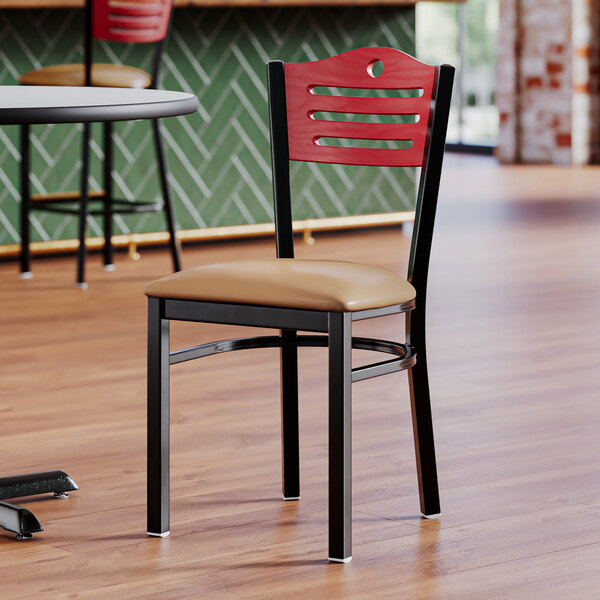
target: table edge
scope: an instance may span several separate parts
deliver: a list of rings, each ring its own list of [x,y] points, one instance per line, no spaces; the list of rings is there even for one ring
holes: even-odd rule
[[[0,109],[0,125],[37,124],[74,123],[120,121],[160,118],[190,114],[196,111],[198,106],[197,96],[191,95],[189,97],[178,99],[154,102],[147,104],[125,104],[82,106],[56,107],[22,107]]]

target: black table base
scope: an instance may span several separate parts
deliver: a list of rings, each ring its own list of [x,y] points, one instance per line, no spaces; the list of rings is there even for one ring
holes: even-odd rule
[[[64,498],[68,496],[68,492],[80,489],[73,480],[65,471],[56,470],[9,477],[0,478],[0,500],[50,493],[54,493],[55,497]],[[43,531],[43,527],[33,513],[27,509],[7,502],[0,501],[0,528],[17,534],[17,539],[26,539],[31,537],[33,533]]]
[[[197,98],[192,94],[162,90],[88,87],[20,86],[0,86],[0,125],[17,125],[102,122],[148,119],[155,119],[192,113],[198,108]],[[2,501],[7,499],[49,493],[65,498],[67,492],[79,489],[74,481],[63,471],[48,471],[0,479],[0,528],[16,533],[18,539],[30,538],[32,534],[44,530],[34,514],[30,510]]]

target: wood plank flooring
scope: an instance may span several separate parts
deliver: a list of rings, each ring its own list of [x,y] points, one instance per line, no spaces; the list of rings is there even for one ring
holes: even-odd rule
[[[119,254],[115,273],[102,272],[99,256],[90,259],[88,291],[74,289],[74,259],[36,260],[33,281],[19,281],[15,263],[0,264],[0,396],[2,471],[6,475],[63,467],[82,487],[67,500],[36,498],[23,501],[41,520],[46,530],[23,543],[0,531],[0,598],[223,599],[320,598],[442,600],[590,600],[600,598],[600,205],[600,168],[500,167],[490,159],[447,156],[432,260],[429,301],[429,354],[443,515],[438,521],[420,519],[406,373],[354,384],[353,436],[354,560],[348,565],[327,564],[327,437],[325,352],[321,349],[301,349],[301,502],[280,501],[278,354],[273,350],[239,352],[179,365],[172,368],[172,533],[168,539],[147,538],[145,531],[145,302],[143,285],[170,270],[166,251],[144,251],[138,264]],[[409,241],[396,230],[318,236],[316,246],[298,245],[299,256],[361,260],[404,272]],[[232,259],[272,256],[272,242],[255,241],[184,249],[185,266]],[[174,324],[173,339],[176,347],[247,333],[232,327]],[[403,336],[402,318],[359,323],[354,332],[384,337]]]

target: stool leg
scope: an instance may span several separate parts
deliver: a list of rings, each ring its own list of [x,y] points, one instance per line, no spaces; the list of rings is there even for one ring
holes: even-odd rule
[[[84,289],[88,286],[85,282],[86,238],[86,224],[88,209],[88,186],[90,145],[91,123],[83,123],[82,157],[81,181],[80,190],[79,225],[79,244],[77,256],[77,279],[76,286]]]
[[[30,143],[29,139],[30,129],[30,125],[22,125],[20,128],[20,138],[21,160],[20,164],[21,192],[20,223],[21,245],[20,259],[21,277],[28,278],[32,276],[31,271],[30,228],[30,223],[29,216],[31,199],[29,173],[30,167]]]
[[[329,561],[348,563],[352,558],[352,504],[351,453],[352,446],[351,433],[352,428],[351,401],[351,348],[352,344],[351,317],[350,313],[329,313]]]
[[[167,225],[170,236],[169,245],[172,256],[174,271],[181,271],[181,246],[180,242],[176,236],[176,218],[169,187],[167,173],[167,162],[162,140],[160,119],[152,119],[153,128],[157,158],[159,169],[159,174],[164,204],[164,208]]]
[[[113,181],[112,177],[113,159],[113,151],[112,136],[113,126],[112,122],[104,122],[104,189],[105,193],[104,200],[104,233],[105,239],[103,251],[105,270],[114,270],[114,265],[112,240],[113,226]]]
[[[297,348],[293,343],[296,338],[296,331],[290,330],[283,330],[281,334],[283,338],[291,342],[291,344],[283,346],[280,351],[281,377],[281,408],[282,430],[282,495],[284,500],[296,500],[300,498],[299,464],[299,436],[298,413],[298,363]]]
[[[148,298],[147,399],[148,404],[147,413],[148,424],[147,431],[147,532],[149,536],[165,537],[169,534],[170,522],[169,453],[169,321],[162,318],[162,300],[155,298]]]
[[[409,331],[409,343],[416,350],[417,362],[412,368],[408,369],[409,385],[413,425],[413,431],[416,459],[421,510],[424,517],[431,518],[437,517],[441,514],[436,461],[432,417],[428,376],[425,336],[425,314],[424,307],[422,306],[407,314],[407,331]]]

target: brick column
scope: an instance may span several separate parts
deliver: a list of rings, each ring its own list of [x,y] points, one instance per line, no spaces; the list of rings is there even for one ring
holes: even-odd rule
[[[599,2],[590,0],[573,0],[573,24],[572,35],[573,59],[572,148],[574,164],[600,163],[600,88],[599,84],[600,48],[598,37],[600,22],[599,15],[600,11]]]
[[[500,116],[500,131],[497,155],[504,162],[571,164],[585,164],[598,160],[600,136],[598,132],[598,41],[594,35],[598,25],[598,2],[594,0],[500,0],[500,23],[497,77],[497,100]]]
[[[520,0],[500,0],[500,17],[497,48],[497,65],[496,90],[495,95],[499,113],[499,133],[496,153],[500,161],[510,163],[519,162],[517,142],[519,126],[519,119],[518,68],[517,58],[519,54],[518,41],[518,35],[519,25],[517,4]]]

